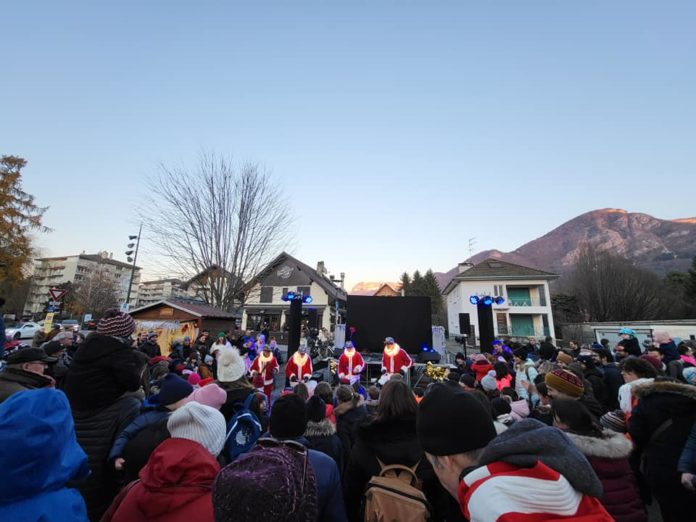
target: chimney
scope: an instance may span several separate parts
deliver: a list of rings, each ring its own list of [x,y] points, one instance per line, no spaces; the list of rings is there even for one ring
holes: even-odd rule
[[[316,271],[321,275],[325,275],[327,272],[324,261],[319,261],[317,264],[317,266]]]
[[[470,262],[462,262],[458,264],[458,273],[460,274],[467,271],[468,270],[474,266],[474,264]]]

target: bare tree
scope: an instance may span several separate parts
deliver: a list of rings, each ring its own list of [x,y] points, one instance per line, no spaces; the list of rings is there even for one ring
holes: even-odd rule
[[[665,295],[665,287],[657,275],[635,267],[626,259],[606,251],[600,251],[589,245],[585,245],[581,251],[574,271],[571,275],[571,286],[581,309],[589,321],[610,321],[649,320],[663,317],[668,309],[668,302]]]
[[[261,266],[277,255],[287,239],[291,221],[288,206],[282,193],[268,172],[257,164],[247,162],[236,168],[228,159],[212,154],[203,154],[197,169],[161,167],[159,173],[149,180],[148,207],[140,214],[169,270],[175,269],[182,276],[190,280],[205,301],[212,305],[228,310],[243,302],[242,288],[259,270]]]
[[[105,268],[99,266],[83,276],[83,278],[70,286],[65,301],[66,311],[78,315],[82,315],[86,313],[91,313],[96,316],[101,318],[105,310],[118,306],[118,282],[113,273]]]

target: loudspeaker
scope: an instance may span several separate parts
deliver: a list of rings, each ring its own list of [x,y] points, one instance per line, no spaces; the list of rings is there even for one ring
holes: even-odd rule
[[[441,359],[441,355],[437,352],[421,352],[417,355],[416,360],[419,363],[426,363],[428,362],[439,363]]]
[[[480,300],[478,306],[477,304],[480,347],[481,352],[492,352],[492,343],[494,339],[494,331],[492,306],[487,306]]]
[[[469,336],[471,328],[470,321],[470,315],[467,313],[459,313],[459,331],[461,335]]]

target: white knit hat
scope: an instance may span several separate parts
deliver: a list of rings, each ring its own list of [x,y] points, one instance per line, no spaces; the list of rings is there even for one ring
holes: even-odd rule
[[[172,438],[179,438],[191,440],[200,444],[216,457],[222,452],[226,435],[226,425],[224,416],[215,409],[196,402],[189,402],[172,413],[168,418],[167,426]]]
[[[217,372],[219,382],[233,382],[238,380],[245,374],[246,368],[244,362],[236,348],[227,348],[221,350],[217,362],[218,363]]]

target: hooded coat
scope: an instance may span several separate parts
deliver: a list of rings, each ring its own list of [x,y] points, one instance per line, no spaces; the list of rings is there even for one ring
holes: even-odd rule
[[[212,485],[220,469],[218,462],[202,445],[191,440],[178,438],[172,438],[164,441],[152,454],[147,464],[140,473],[140,481],[131,488],[116,509],[111,521],[116,522],[188,522],[194,520],[198,522],[213,522]]]
[[[446,511],[449,504],[446,492],[440,487],[431,465],[427,460],[417,437],[415,417],[384,420],[376,419],[358,424],[356,431],[356,440],[349,458],[343,480],[344,496],[349,521],[361,521],[360,514],[361,502],[365,488],[372,476],[380,474],[379,458],[384,465],[399,464],[411,467],[417,465],[416,474],[423,482],[423,491],[436,512]]]
[[[83,411],[96,410],[110,406],[125,393],[140,389],[143,365],[133,349],[125,341],[115,337],[94,334],[87,337],[76,352],[69,371],[65,377],[63,388],[74,411]]]
[[[7,449],[0,454],[0,513],[0,520],[9,521],[30,520],[34,521],[43,520],[57,522],[83,522],[88,520],[85,502],[78,491],[66,486],[69,481],[84,479],[89,472],[87,465],[87,456],[77,442],[68,400],[60,390],[43,389],[16,393],[0,406],[0,447]]]
[[[474,372],[476,381],[480,382],[482,378],[486,376],[490,370],[493,370],[493,366],[487,361],[475,361],[471,366],[471,370]]]
[[[638,492],[638,487],[629,462],[629,457],[632,450],[632,443],[622,434],[605,430],[602,438],[598,437],[584,436],[566,432],[566,434],[588,460],[601,482],[604,490],[602,503],[609,513],[618,522],[648,522],[644,506]]]
[[[696,417],[696,387],[680,383],[665,381],[657,381],[634,387],[632,391],[638,401],[628,422],[628,431],[634,443],[637,457],[642,457],[645,478],[654,496],[659,502],[663,517],[666,522],[673,520],[696,520],[696,514],[693,508],[696,503],[696,493],[687,490],[681,486],[680,474],[677,468],[678,462]]]
[[[602,485],[588,461],[560,430],[545,425],[533,419],[525,419],[517,423],[488,443],[479,460],[479,467],[465,470],[459,488],[458,496],[464,515],[472,522],[486,522],[499,519],[516,520],[515,515],[524,513],[525,520],[548,520],[565,517],[596,522],[608,522],[612,520],[597,498],[602,496]]]

